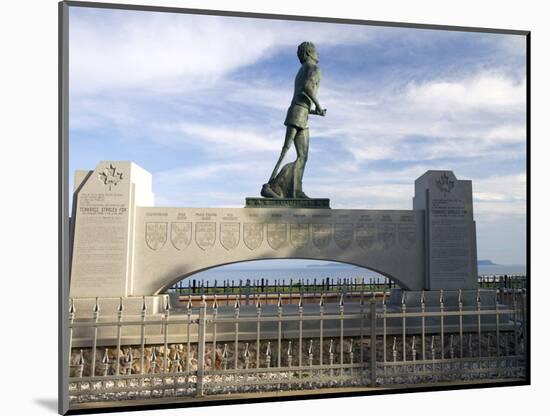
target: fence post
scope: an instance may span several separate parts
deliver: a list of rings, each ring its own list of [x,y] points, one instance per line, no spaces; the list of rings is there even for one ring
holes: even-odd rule
[[[204,374],[205,354],[206,312],[206,305],[205,296],[203,295],[201,299],[199,311],[198,331],[197,374],[196,392],[197,396],[203,396],[203,384]]]
[[[370,302],[370,341],[371,345],[370,352],[370,372],[371,378],[370,382],[372,388],[376,386],[377,371],[376,364],[376,299],[373,297]]]

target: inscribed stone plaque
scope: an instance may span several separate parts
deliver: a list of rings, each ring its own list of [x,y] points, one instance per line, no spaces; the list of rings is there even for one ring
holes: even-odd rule
[[[134,236],[133,223],[134,209],[136,201],[152,205],[151,178],[150,174],[131,162],[102,161],[98,165],[94,171],[77,172],[75,182],[73,229],[72,256],[70,275],[71,297],[104,296],[125,296],[129,291],[130,272],[129,267],[134,245],[130,238],[139,238],[140,242],[144,240],[144,235]]]
[[[426,213],[427,253],[428,278],[426,286],[430,289],[472,289],[476,287],[477,281],[477,259],[475,237],[475,226],[473,218],[471,181],[457,179],[451,171],[429,171],[415,182],[415,194],[414,203],[415,209],[424,209]]]

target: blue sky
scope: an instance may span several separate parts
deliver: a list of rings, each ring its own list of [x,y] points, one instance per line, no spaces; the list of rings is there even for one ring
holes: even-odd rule
[[[332,208],[411,209],[414,180],[429,169],[451,169],[461,179],[473,179],[475,217],[478,231],[478,256],[506,264],[525,264],[526,170],[525,38],[521,36],[271,20],[107,10],[70,7],[70,170],[93,169],[99,160],[132,160],[152,173],[157,206],[243,207],[245,196],[256,196],[269,176],[281,148],[285,130],[283,122],[292,93],[294,76],[299,67],[295,47],[304,40],[314,41],[319,51],[323,73],[318,100],[328,109],[326,118],[310,117],[310,154],[304,177],[304,192],[313,197],[330,197]],[[285,161],[292,161],[295,156],[293,149]]]

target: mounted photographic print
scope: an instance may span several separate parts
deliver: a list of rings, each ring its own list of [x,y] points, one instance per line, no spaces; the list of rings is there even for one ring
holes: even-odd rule
[[[60,413],[175,407],[480,387],[529,384],[528,121],[529,32],[270,15],[62,1],[60,5],[61,156]]]

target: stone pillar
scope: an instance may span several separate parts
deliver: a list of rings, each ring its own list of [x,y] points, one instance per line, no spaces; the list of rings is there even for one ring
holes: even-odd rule
[[[430,170],[415,181],[415,195],[413,201],[413,210],[423,210],[425,214],[425,290],[432,290],[473,289],[477,287],[477,255],[475,223],[473,219],[472,184],[471,180],[457,180],[452,171],[434,171]]]
[[[146,171],[132,162],[101,161],[93,171],[76,171],[75,178],[71,224],[72,232],[72,247],[70,281],[70,296],[79,298],[92,297],[126,297],[132,293],[134,256],[134,237],[136,206],[153,206],[152,176]]]

